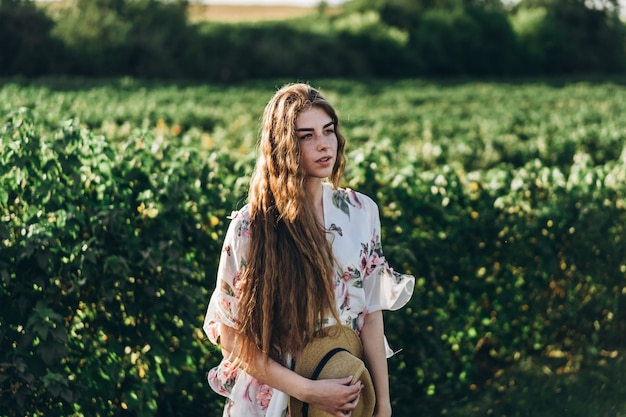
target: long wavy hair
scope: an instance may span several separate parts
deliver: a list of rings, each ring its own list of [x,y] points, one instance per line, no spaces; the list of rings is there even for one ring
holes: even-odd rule
[[[337,156],[330,180],[337,187],[345,169],[345,139],[340,132],[338,117],[333,107],[313,88],[306,84],[289,84],[280,89],[267,104],[264,111],[258,159],[251,180],[248,200],[250,208],[250,247],[247,264],[242,273],[241,297],[239,303],[237,341],[240,362],[246,364],[253,356],[256,348],[260,349],[265,359],[269,357],[284,363],[287,354],[297,355],[324,318],[331,316],[338,320],[333,283],[334,257],[323,225],[319,223],[307,196],[305,185],[306,175],[300,163],[300,146],[296,131],[296,120],[301,111],[315,107],[324,110],[333,121],[338,143]]]

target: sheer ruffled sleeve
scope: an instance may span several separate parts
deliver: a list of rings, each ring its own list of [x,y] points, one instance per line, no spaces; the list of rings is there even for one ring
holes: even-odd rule
[[[209,339],[212,343],[217,344],[219,337],[219,323],[235,328],[237,322],[239,291],[238,285],[241,273],[246,264],[246,260],[249,236],[249,217],[248,212],[245,208],[238,212],[233,212],[228,230],[225,237],[220,259],[217,275],[216,286],[209,303],[205,317],[203,328]]]
[[[397,272],[390,267],[383,254],[381,240],[379,211],[376,203],[370,200],[370,223],[372,231],[371,238],[368,249],[365,253],[366,259],[362,260],[367,263],[366,273],[363,283],[368,313],[380,310],[397,310],[405,305],[410,299],[413,293],[415,281],[414,276]]]

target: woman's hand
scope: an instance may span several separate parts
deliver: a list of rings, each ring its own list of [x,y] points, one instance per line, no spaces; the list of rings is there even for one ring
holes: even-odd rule
[[[353,385],[349,385],[353,377],[345,377],[347,378],[333,379],[311,380],[301,400],[327,413],[336,417],[350,417],[352,412],[356,407],[358,403],[361,389],[362,389],[362,382],[360,381]]]
[[[299,375],[290,369],[269,358],[265,360],[259,350],[253,360],[245,365],[245,370],[257,380],[324,411],[329,414],[336,417],[350,417],[352,412],[357,406],[362,385],[361,381],[351,385],[352,377],[333,379],[312,380]],[[235,357],[238,349],[235,343],[235,330],[222,324],[221,329],[222,352],[231,360],[235,360],[229,356]]]

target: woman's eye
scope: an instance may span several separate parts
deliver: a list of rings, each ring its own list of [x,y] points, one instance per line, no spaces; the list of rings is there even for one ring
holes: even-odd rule
[[[306,134],[299,137],[301,140],[308,139],[312,137],[312,134],[308,133],[310,134]]]
[[[328,129],[324,132],[328,135],[333,134],[335,133],[334,129]]]

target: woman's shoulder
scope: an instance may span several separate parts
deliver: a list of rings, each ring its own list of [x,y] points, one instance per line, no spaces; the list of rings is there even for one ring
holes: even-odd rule
[[[250,216],[250,205],[246,203],[244,206],[236,210],[231,211],[231,213],[227,218],[232,222],[249,222]]]
[[[229,233],[232,238],[243,238],[245,239],[249,237],[250,219],[250,208],[248,203],[241,208],[237,210],[232,211],[228,218],[230,221],[229,229]]]
[[[327,185],[330,193],[332,193],[332,200],[334,205],[341,208],[341,206],[348,205],[351,207],[361,210],[370,211],[378,211],[378,205],[371,197],[361,192],[352,189],[348,187],[334,187],[330,184]]]
[[[360,192],[347,187],[339,187],[335,188],[329,185],[328,191],[331,196],[332,205],[349,216],[352,220],[356,220],[355,215],[369,217],[378,215],[378,204],[369,196]]]

